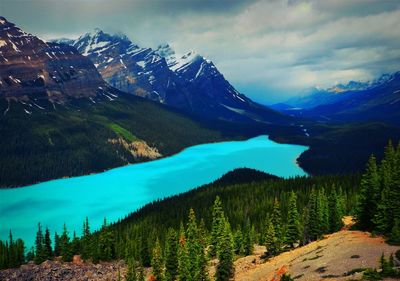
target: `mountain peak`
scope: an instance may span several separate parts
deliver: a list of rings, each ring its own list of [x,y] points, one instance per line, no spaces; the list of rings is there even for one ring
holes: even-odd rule
[[[0,16],[0,25],[3,25],[8,23],[8,22],[4,17]]]

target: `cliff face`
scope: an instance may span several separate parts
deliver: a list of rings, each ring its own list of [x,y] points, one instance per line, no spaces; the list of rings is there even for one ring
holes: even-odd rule
[[[34,36],[23,31],[12,23],[8,22],[5,18],[0,17],[0,97],[17,100],[35,100],[46,99],[51,101],[62,102],[69,98],[75,98],[95,96],[99,87],[105,86],[105,83],[90,60],[82,55],[73,47],[66,45],[54,43],[48,43]]]

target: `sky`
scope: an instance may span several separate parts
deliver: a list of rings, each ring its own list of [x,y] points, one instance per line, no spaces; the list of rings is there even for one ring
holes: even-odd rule
[[[367,81],[383,74],[400,70],[400,0],[79,0],[0,0],[0,14],[24,30],[45,39],[66,37],[75,38],[97,27],[107,32],[123,32],[135,43],[144,47],[155,47],[162,43],[169,43],[179,54],[192,50],[212,60],[227,79],[240,91],[257,101],[267,104],[284,101],[290,97],[303,94],[311,87],[320,87],[325,88],[352,80],[359,81]]]

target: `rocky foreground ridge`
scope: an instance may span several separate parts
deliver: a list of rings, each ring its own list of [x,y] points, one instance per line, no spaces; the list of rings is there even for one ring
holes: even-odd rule
[[[76,262],[67,263],[59,261],[46,261],[39,265],[32,263],[24,265],[17,269],[11,269],[0,271],[0,280],[5,281],[41,281],[50,280],[55,281],[62,280],[91,281],[97,280],[101,281],[104,280],[110,281],[125,280],[126,266],[123,261],[108,263],[101,263],[97,264]]]

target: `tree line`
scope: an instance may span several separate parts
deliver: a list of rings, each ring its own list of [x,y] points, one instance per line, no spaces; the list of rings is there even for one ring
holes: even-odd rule
[[[395,148],[391,141],[385,148],[384,156],[379,164],[372,154],[367,164],[366,171],[363,175],[361,181],[357,209],[356,215],[357,225],[360,229],[369,231],[386,236],[389,242],[396,244],[400,244],[400,144]]]

